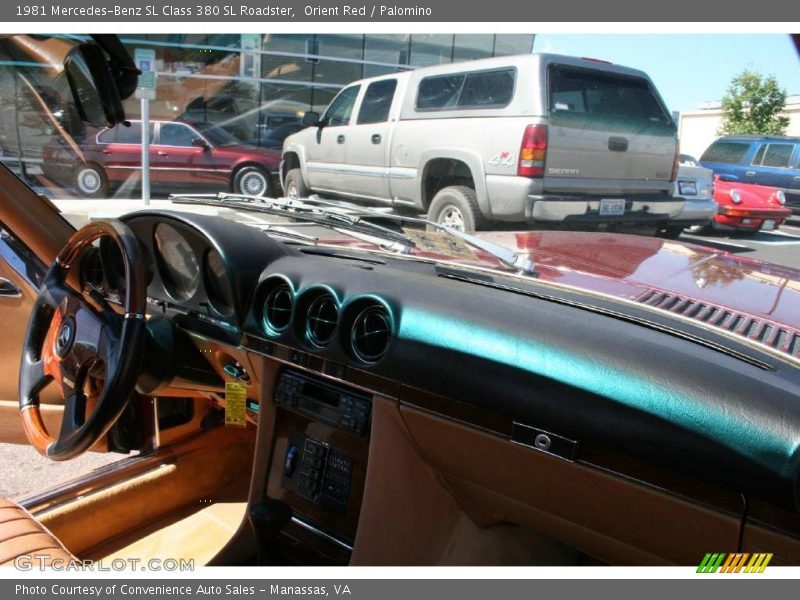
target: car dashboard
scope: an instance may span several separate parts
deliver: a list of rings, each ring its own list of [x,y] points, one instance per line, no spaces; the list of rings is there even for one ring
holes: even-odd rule
[[[523,524],[608,562],[683,563],[702,549],[741,547],[742,536],[754,543],[778,538],[788,556],[799,557],[796,483],[800,456],[793,445],[800,432],[800,412],[794,407],[800,384],[796,370],[761,355],[749,361],[626,320],[582,308],[573,296],[441,265],[318,245],[285,244],[255,228],[207,216],[145,210],[122,218],[142,243],[148,275],[148,322],[170,321],[217,375],[187,387],[203,390],[218,406],[225,407],[224,382],[234,379],[246,386],[248,421],[258,429],[249,503],[269,498],[286,502],[294,514],[283,541],[299,563],[350,564],[423,564],[434,551],[419,539],[437,534],[452,503],[481,528],[507,523]],[[124,270],[112,244],[102,245],[82,276],[115,304],[124,290]],[[192,376],[161,372],[145,391],[155,396],[180,387]]]

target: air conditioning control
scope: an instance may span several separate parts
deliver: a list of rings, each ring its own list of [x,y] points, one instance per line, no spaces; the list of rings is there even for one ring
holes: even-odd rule
[[[340,514],[345,514],[350,492],[353,460],[349,455],[311,438],[297,434],[293,437],[284,460],[283,487],[293,492],[324,509]],[[293,465],[292,469],[287,468],[289,464]]]

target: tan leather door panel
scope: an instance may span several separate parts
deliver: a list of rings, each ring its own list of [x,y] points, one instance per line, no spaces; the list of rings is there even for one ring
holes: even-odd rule
[[[0,239],[0,318],[2,341],[0,345],[0,442],[23,444],[27,442],[22,428],[18,405],[18,386],[19,368],[23,342],[31,309],[37,292],[28,278],[18,271],[27,268],[34,268],[32,264],[33,258],[6,232],[1,229],[2,235]],[[46,424],[51,431],[59,431],[63,401],[56,386],[50,386],[41,395],[40,400],[43,406],[42,414]]]

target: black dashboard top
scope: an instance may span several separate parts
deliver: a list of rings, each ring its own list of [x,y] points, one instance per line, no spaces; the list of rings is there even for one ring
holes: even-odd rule
[[[552,287],[539,294],[534,281],[529,289],[501,289],[452,277],[434,264],[350,251],[328,252],[323,247],[286,244],[255,228],[210,216],[147,210],[123,218],[145,247],[151,279],[148,289],[152,314],[173,315],[195,332],[265,353],[275,344],[398,382],[400,389],[411,387],[473,405],[586,445],[599,445],[787,505],[797,501],[796,485],[800,468],[800,373],[792,366],[759,354],[749,360],[632,320],[581,306],[571,291],[555,298]],[[104,262],[113,272],[113,257],[105,255]]]

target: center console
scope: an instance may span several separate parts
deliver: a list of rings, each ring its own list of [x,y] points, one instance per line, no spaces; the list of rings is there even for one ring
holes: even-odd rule
[[[319,553],[327,553],[326,560],[346,563],[356,534],[366,474],[372,401],[370,396],[356,389],[299,370],[285,369],[278,373],[273,395],[276,406],[274,442],[266,493],[268,497],[285,502],[293,512],[292,527],[286,527],[284,539],[289,551],[308,552],[309,545]],[[309,558],[306,554],[301,560],[308,565]]]

